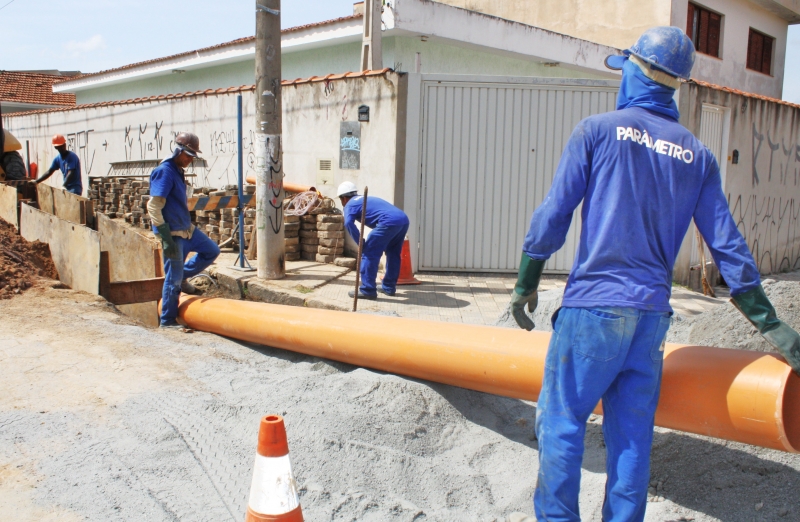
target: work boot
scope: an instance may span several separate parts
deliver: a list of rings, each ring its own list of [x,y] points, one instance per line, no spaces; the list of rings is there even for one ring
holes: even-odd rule
[[[189,331],[189,329],[188,329],[182,325],[176,322],[173,323],[163,324],[158,325],[160,329],[170,330],[183,331]]]
[[[198,292],[197,288],[187,279],[183,279],[181,283],[181,292],[186,294],[193,295],[197,294]]]
[[[396,291],[392,291],[390,292],[385,289],[385,288],[382,287],[377,290],[387,296],[392,297],[396,295]]]
[[[360,290],[359,291],[358,295],[359,299],[373,300],[377,300],[377,295],[373,296],[372,296],[365,294]],[[348,292],[348,296],[351,298],[355,298],[355,291],[352,290]]]

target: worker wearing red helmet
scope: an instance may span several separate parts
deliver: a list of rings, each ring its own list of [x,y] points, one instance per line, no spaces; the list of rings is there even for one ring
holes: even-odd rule
[[[64,189],[79,196],[82,196],[82,188],[81,169],[79,157],[73,152],[67,149],[65,136],[57,134],[52,137],[52,143],[58,152],[58,154],[52,163],[51,167],[38,178],[35,180],[37,184],[46,180],[57,170],[61,170],[64,178],[63,185]]]

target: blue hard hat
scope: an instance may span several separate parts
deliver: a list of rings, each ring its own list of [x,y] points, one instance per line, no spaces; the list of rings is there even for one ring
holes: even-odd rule
[[[614,55],[606,58],[605,63],[608,68],[616,70],[621,70],[627,56],[632,54],[650,64],[655,68],[678,78],[688,79],[695,60],[695,51],[693,43],[685,33],[679,28],[670,26],[662,26],[649,29],[642,34],[635,45],[628,49],[623,51],[624,56]]]

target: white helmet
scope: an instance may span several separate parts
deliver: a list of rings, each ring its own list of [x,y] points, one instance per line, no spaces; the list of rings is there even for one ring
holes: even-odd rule
[[[354,183],[349,181],[345,181],[338,186],[337,196],[340,197],[357,193],[357,188]]]

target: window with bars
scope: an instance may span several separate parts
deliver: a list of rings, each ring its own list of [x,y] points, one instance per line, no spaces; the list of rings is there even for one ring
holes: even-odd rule
[[[762,33],[750,28],[749,33],[748,44],[747,61],[746,68],[753,70],[769,75],[771,74],[772,57],[774,42],[775,39]]]
[[[718,14],[696,4],[690,2],[688,5],[688,12],[686,33],[692,41],[697,52],[719,58],[720,56],[720,45],[722,22],[722,15]]]

